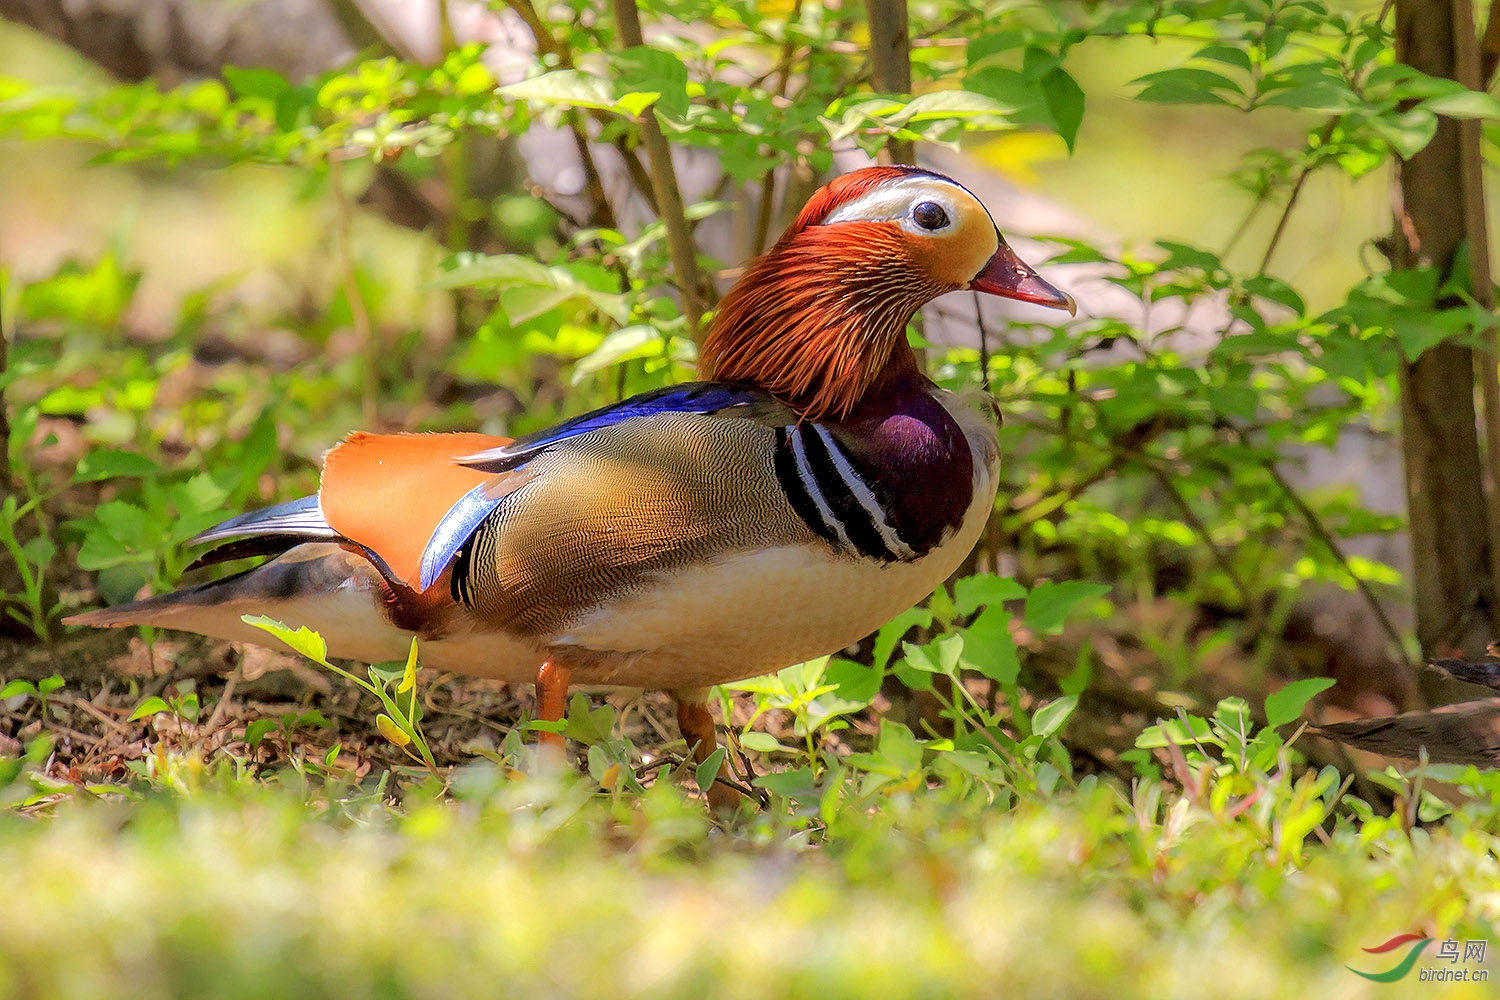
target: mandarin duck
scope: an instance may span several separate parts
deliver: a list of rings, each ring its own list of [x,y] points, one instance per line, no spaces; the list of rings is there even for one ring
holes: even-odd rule
[[[253,643],[270,641],[240,616],[260,613],[321,632],[331,656],[374,662],[403,658],[415,634],[425,665],[504,681],[536,683],[538,717],[560,720],[570,683],[666,689],[675,695],[682,734],[700,763],[718,746],[706,689],[843,649],[932,593],[970,552],[990,514],[996,492],[998,451],[993,413],[940,389],[921,373],[904,331],[920,306],[945,293],[965,289],[1072,311],[1073,301],[1018,259],[977,197],[952,179],[925,169],[885,166],[844,174],[817,192],[771,249],[751,262],[721,302],[700,350],[702,380],[647,392],[514,440],[474,433],[352,434],[326,454],[318,494],[243,514],[198,535],[193,543],[221,543],[197,563],[271,555],[258,567],[191,588],[73,616],[69,623],[109,627],[146,625]],[[561,747],[562,736],[544,732],[539,739]]]

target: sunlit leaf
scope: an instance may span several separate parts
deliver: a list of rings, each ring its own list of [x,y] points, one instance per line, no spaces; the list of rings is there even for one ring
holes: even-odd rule
[[[1333,687],[1336,683],[1334,678],[1314,677],[1291,682],[1266,697],[1265,708],[1268,727],[1275,729],[1299,719],[1308,702],[1318,694]]]

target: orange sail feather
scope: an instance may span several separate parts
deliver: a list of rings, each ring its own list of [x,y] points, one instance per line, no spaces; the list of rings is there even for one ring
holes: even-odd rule
[[[324,517],[332,529],[378,554],[396,578],[414,588],[419,575],[423,551],[437,524],[460,497],[494,476],[457,464],[455,459],[509,443],[511,439],[468,432],[383,435],[355,432],[326,455],[319,498]]]

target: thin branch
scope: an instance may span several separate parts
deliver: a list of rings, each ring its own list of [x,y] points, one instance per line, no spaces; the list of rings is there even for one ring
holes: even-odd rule
[[[650,171],[650,187],[654,192],[657,209],[665,225],[669,251],[690,336],[697,341],[701,325],[702,308],[699,298],[695,248],[671,157],[671,151],[656,119],[654,108],[647,108],[642,114],[639,124],[642,144],[645,148]],[[635,0],[612,0],[621,44],[628,48],[645,45]]]
[[[592,154],[589,137],[582,115],[575,111],[566,118],[574,133],[575,142],[585,174],[586,190],[599,208],[593,214],[594,224],[615,228],[617,224],[615,215],[604,190],[599,169]],[[523,22],[534,37],[539,55],[556,57],[559,69],[572,69],[575,65],[573,54],[566,42],[552,34],[530,0],[506,0],[507,5]],[[658,211],[649,175],[623,136],[618,136],[610,142],[621,157],[634,186],[646,200],[652,212]],[[589,113],[595,121],[604,124],[611,118],[607,112],[595,109]]]
[[[1157,480],[1190,527],[1200,536],[1212,559],[1229,580],[1238,594],[1245,609],[1247,623],[1255,633],[1264,632],[1265,624],[1263,610],[1254,600],[1248,586],[1232,563],[1213,539],[1210,528],[1192,508],[1176,486],[1168,472],[1149,456],[1142,453],[1136,453],[1136,458]]]
[[[1403,663],[1408,669],[1405,677],[1409,679],[1415,676],[1416,666],[1409,656],[1399,631],[1389,617],[1380,601],[1366,581],[1354,572],[1340,546],[1318,516],[1283,475],[1272,460],[1263,464],[1278,487],[1297,510],[1315,536],[1331,554],[1344,572],[1348,574],[1372,611]],[[1233,430],[1242,443],[1247,443],[1239,429]]]
[[[1481,67],[1480,80],[1483,86],[1478,89],[1488,90],[1493,83],[1497,66],[1500,66],[1500,15],[1500,0],[1491,0],[1488,10],[1485,28],[1480,45],[1481,51]]]
[[[342,284],[362,353],[362,419],[364,426],[373,430],[378,418],[378,350],[368,308],[358,283],[352,256],[352,211],[344,185],[342,163],[332,158],[329,164],[329,181],[333,196],[336,218],[335,238]]]
[[[590,203],[593,207],[588,220],[588,225],[613,229],[619,226],[606,194],[601,176],[592,153],[584,121],[580,112],[575,109],[568,113],[567,117],[585,176],[585,190]]]
[[[374,23],[356,0],[328,0],[328,9],[358,49],[373,56],[394,55],[408,62],[415,61],[399,37],[388,37],[378,24]]]
[[[775,168],[771,167],[763,175],[755,229],[751,245],[751,256],[759,256],[765,249],[770,229],[774,202]],[[794,0],[792,9],[787,20],[781,55],[774,73],[776,81],[771,93],[777,98],[785,98],[796,50],[790,29],[790,24],[800,19],[803,0]]]
[[[984,321],[980,299],[980,293],[976,292],[972,295],[974,308],[976,328],[978,332],[982,389],[987,393],[991,391],[990,364],[990,352],[988,340],[988,330]]]
[[[1284,233],[1291,215],[1306,181],[1315,168],[1315,161],[1310,159],[1303,166],[1294,184],[1263,257],[1258,273],[1265,273]],[[1342,119],[1341,115],[1330,118],[1321,132],[1319,148],[1325,147],[1331,139],[1333,133]]]
[[[14,279],[7,269],[0,267],[0,377],[6,373],[8,361],[8,343],[14,336],[12,303],[18,304],[18,290],[11,288]],[[3,379],[0,379],[0,453],[8,453],[11,431],[3,387]],[[5,468],[0,471],[0,484],[12,489],[15,484],[8,460]]]
[[[1116,452],[1110,459],[1057,493],[1052,493],[1022,507],[1013,509],[1011,516],[1018,519],[1012,524],[1012,530],[1022,528],[1043,518],[1080,496],[1093,486],[1117,472],[1123,463],[1125,456],[1123,452]]]

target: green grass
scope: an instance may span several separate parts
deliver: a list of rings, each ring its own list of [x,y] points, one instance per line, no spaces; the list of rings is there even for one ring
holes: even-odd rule
[[[1316,774],[1219,775],[1198,767],[1187,791],[1143,778],[1133,790],[1101,779],[1023,793],[1008,808],[981,782],[880,783],[843,766],[824,772],[817,790],[772,800],[721,830],[678,784],[659,782],[640,795],[602,793],[582,775],[524,775],[484,761],[451,772],[446,789],[415,771],[395,781],[402,803],[393,805],[387,778],[346,784],[306,766],[253,778],[239,763],[156,753],[122,794],[38,794],[61,787],[12,767],[9,812],[0,815],[0,997],[495,996],[794,997],[945,996],[1090,997],[1491,996],[1492,984],[1368,983],[1344,967],[1383,971],[1398,958],[1359,951],[1408,930],[1461,939],[1492,939],[1500,916],[1500,785],[1468,771],[1469,804],[1431,824],[1408,825],[1403,807],[1385,817],[1340,802],[1316,834],[1305,817],[1325,815]]]

